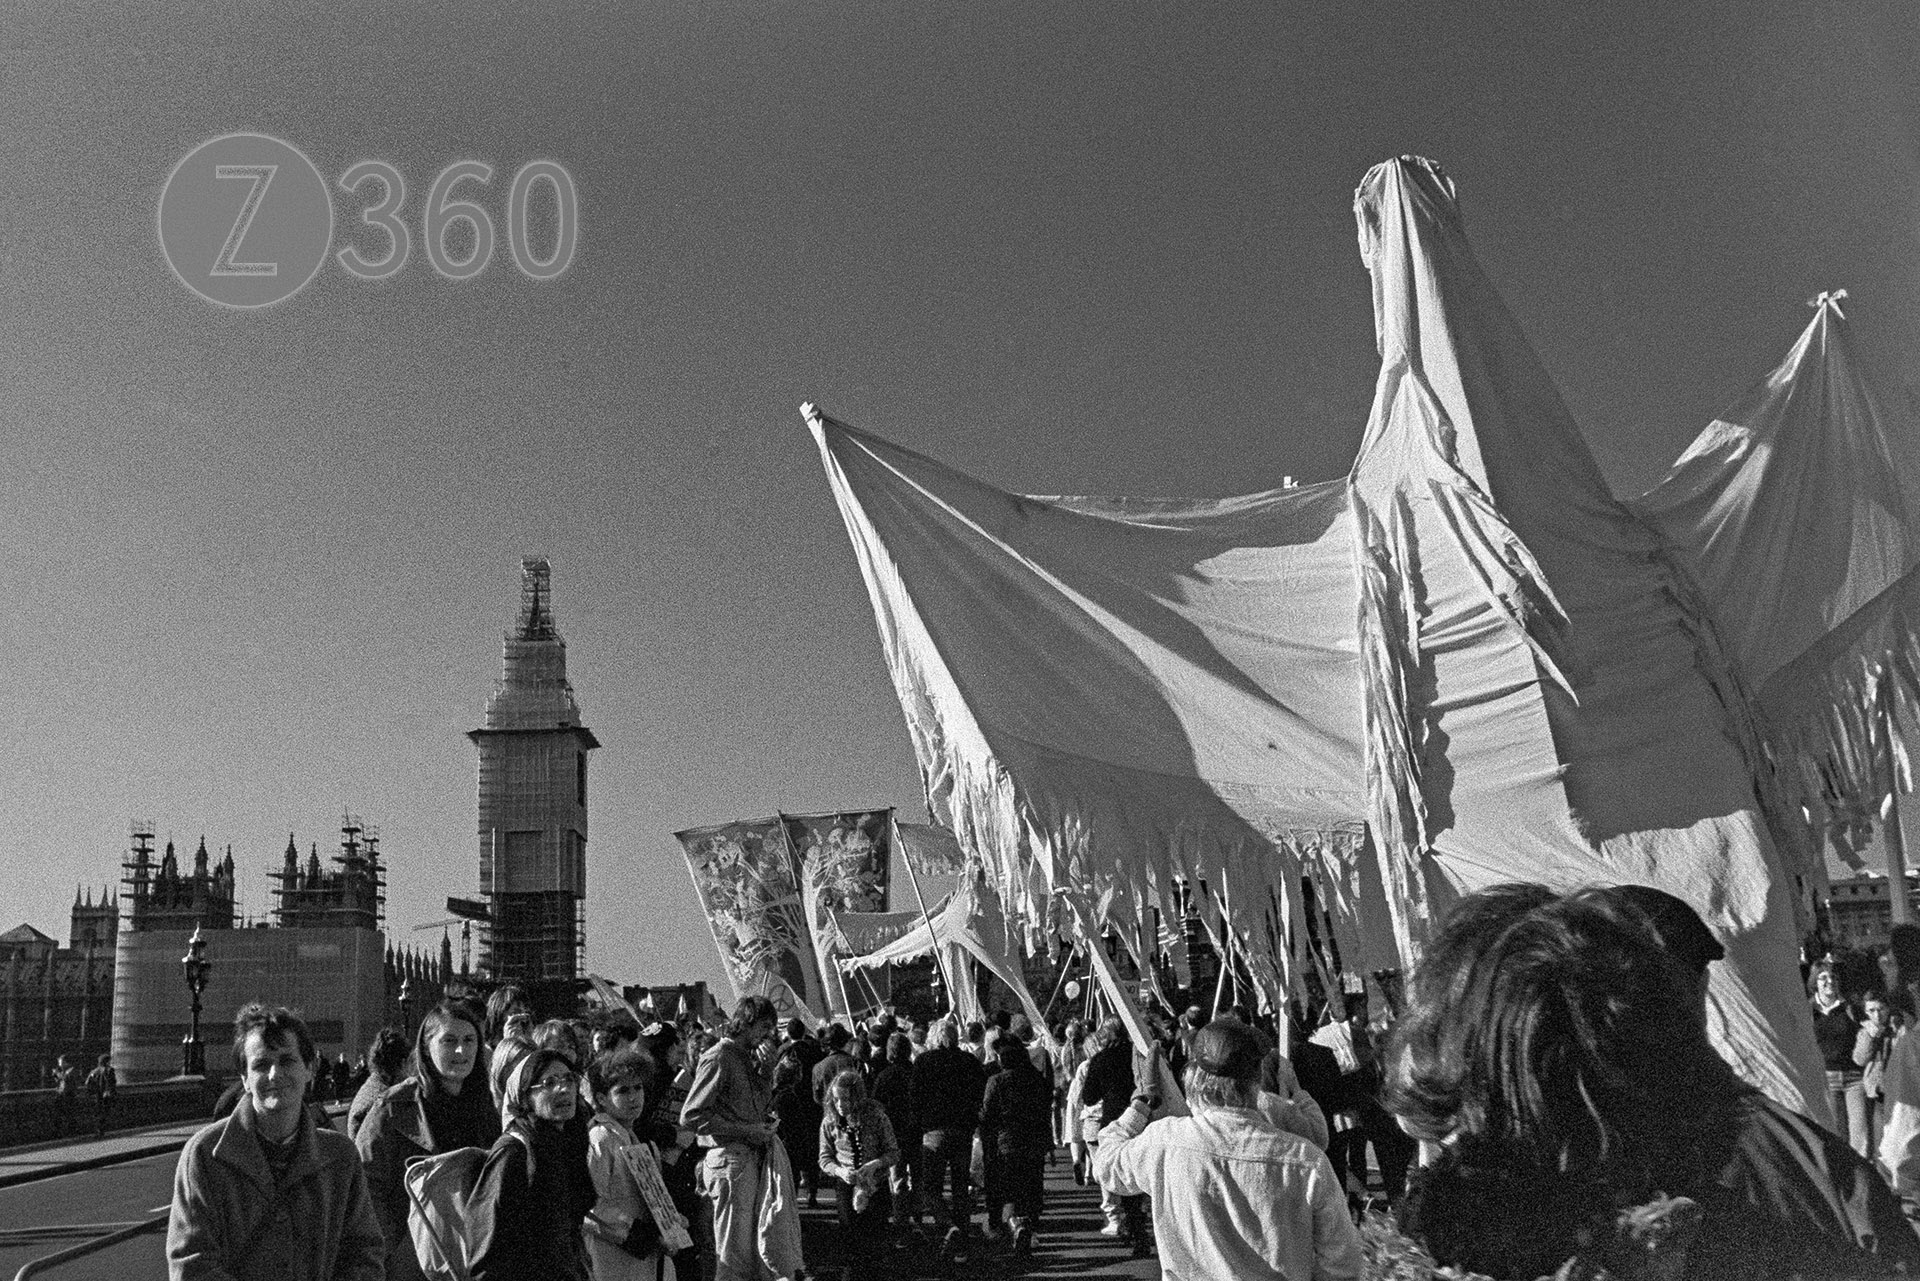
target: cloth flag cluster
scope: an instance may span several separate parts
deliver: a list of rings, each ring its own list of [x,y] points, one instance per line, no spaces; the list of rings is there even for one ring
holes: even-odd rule
[[[846,950],[835,917],[841,913],[875,913],[885,908],[891,852],[892,810],[878,809],[743,820],[676,833],[736,998],[750,994],[768,995],[784,1018],[797,1016],[816,1021],[824,1013],[846,1016],[851,1010],[836,959]]]
[[[1432,925],[1458,896],[1504,881],[1656,885],[1692,903],[1728,950],[1713,970],[1708,1021],[1741,1073],[1788,1105],[1823,1116],[1825,1083],[1797,968],[1798,929],[1812,895],[1818,825],[1868,792],[1869,729],[1850,723],[1833,699],[1855,706],[1907,644],[1910,486],[1880,428],[1852,430],[1877,415],[1838,343],[1829,299],[1786,378],[1822,379],[1825,409],[1765,408],[1695,445],[1670,488],[1630,506],[1613,496],[1550,378],[1470,251],[1453,184],[1432,162],[1406,156],[1370,170],[1355,197],[1362,257],[1372,277],[1380,372],[1359,456],[1344,479],[1223,499],[1029,496],[1006,491],[805,407],[867,588],[935,823],[949,827],[1018,922],[1051,929],[1061,895],[1141,949],[1150,907],[1169,915],[1178,885],[1210,885],[1221,939],[1275,1006],[1302,988],[1308,900],[1349,972],[1412,966]],[[1771,722],[1758,692],[1863,615],[1878,631],[1825,658],[1825,692],[1812,709]],[[1796,465],[1752,446],[1801,416],[1831,465],[1817,475],[1832,499],[1796,492]],[[1818,546],[1796,549],[1796,512],[1828,502]]]

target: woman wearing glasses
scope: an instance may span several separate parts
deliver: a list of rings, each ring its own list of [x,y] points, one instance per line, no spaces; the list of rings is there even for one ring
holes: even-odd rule
[[[467,1230],[471,1281],[587,1281],[588,1276],[581,1222],[594,1207],[593,1183],[565,1129],[579,1107],[577,1067],[563,1052],[537,1047],[516,1061],[505,1076],[502,1091],[502,1135],[493,1145],[468,1204]]]

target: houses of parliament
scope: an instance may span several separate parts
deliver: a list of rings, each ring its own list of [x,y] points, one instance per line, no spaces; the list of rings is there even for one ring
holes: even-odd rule
[[[479,934],[479,955],[455,958],[451,931],[443,931],[437,949],[393,945],[384,915],[389,861],[376,829],[351,815],[343,817],[337,845],[324,860],[317,841],[303,855],[293,835],[268,872],[274,905],[264,919],[242,920],[236,910],[236,860],[231,846],[214,858],[202,837],[187,865],[170,840],[156,853],[154,823],[135,821],[117,893],[82,889],[72,907],[66,947],[26,922],[0,935],[0,1090],[43,1088],[60,1054],[85,1064],[109,1053],[124,1082],[162,1079],[180,1073],[191,1014],[180,962],[197,930],[211,966],[203,998],[202,1033],[211,1067],[222,1057],[223,1025],[237,1006],[255,998],[302,1009],[322,1054],[355,1056],[383,1023],[402,1024],[453,987],[478,991],[508,981],[531,989],[543,1005],[571,999],[582,969],[586,878],[587,758],[599,743],[584,725],[567,675],[565,643],[553,622],[548,562],[523,560],[518,617],[504,636],[502,674],[486,704],[484,724],[468,734],[478,753],[478,900],[449,897],[448,908]]]

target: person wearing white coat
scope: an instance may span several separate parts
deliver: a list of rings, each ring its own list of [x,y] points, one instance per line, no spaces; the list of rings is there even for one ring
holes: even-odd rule
[[[637,1047],[625,1047],[596,1056],[588,1072],[597,1109],[589,1134],[588,1165],[599,1198],[583,1225],[592,1281],[678,1281],[668,1239],[686,1231],[686,1221],[674,1210],[672,1221],[661,1223],[641,1189],[635,1166],[650,1161],[657,1170],[660,1156],[652,1143],[638,1137],[631,1126],[646,1113],[656,1068],[649,1056]]]

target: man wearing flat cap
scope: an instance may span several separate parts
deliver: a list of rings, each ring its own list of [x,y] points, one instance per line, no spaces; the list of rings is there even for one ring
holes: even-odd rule
[[[1364,1268],[1359,1237],[1348,1212],[1345,1195],[1326,1156],[1302,1137],[1281,1131],[1257,1107],[1263,1045],[1251,1029],[1235,1021],[1219,1019],[1194,1034],[1184,1080],[1190,1116],[1165,1115],[1153,1083],[1163,1078],[1159,1064],[1147,1059],[1135,1066],[1137,1087],[1128,1110],[1102,1132],[1094,1163],[1099,1180],[1123,1195],[1150,1195],[1163,1277],[1168,1281],[1284,1281],[1357,1281]]]

